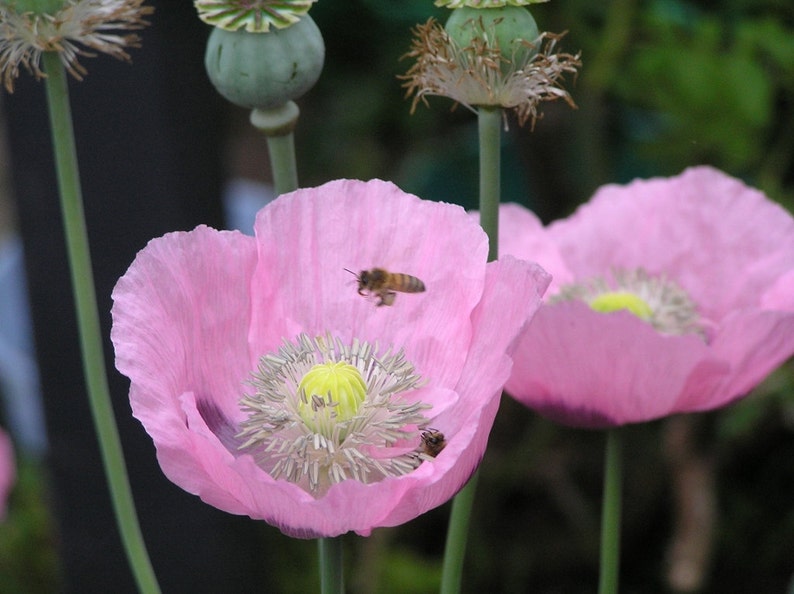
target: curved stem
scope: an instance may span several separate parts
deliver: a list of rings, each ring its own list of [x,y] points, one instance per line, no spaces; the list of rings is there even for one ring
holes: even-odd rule
[[[498,221],[501,186],[501,134],[502,112],[501,108],[490,108],[480,107],[478,110],[480,194],[479,198],[480,224],[488,236],[489,240],[488,261],[496,260],[498,253]],[[456,495],[453,501],[445,548],[440,593],[445,594],[454,594],[460,591],[468,532],[479,473],[476,472],[465,487]]]
[[[608,430],[605,457],[605,473],[602,510],[600,576],[598,594],[618,594],[619,575],[621,513],[621,500],[622,466],[621,441],[618,427]]]
[[[277,195],[292,191],[298,188],[298,180],[293,130],[296,126],[299,113],[298,106],[294,102],[290,101],[282,106],[268,110],[254,109],[250,117],[251,124],[266,135],[275,189]]]
[[[66,74],[56,52],[44,52],[42,58],[47,77],[46,88],[61,205],[77,318],[80,344],[90,406],[99,442],[103,462],[108,479],[112,502],[125,549],[140,591],[147,593],[160,592],[145,546],[137,518],[112,407],[105,366],[101,335],[79,177]]]
[[[342,537],[334,538],[322,538],[318,539],[318,548],[320,564],[321,588],[321,594],[342,594],[344,591],[343,568],[342,561]]]

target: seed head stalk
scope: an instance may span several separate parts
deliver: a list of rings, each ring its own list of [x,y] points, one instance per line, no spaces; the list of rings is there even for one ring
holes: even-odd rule
[[[617,594],[619,583],[620,540],[622,498],[621,494],[622,474],[621,436],[619,427],[608,430],[606,437],[605,463],[601,529],[599,586],[598,594]]]
[[[291,132],[283,136],[268,136],[267,140],[275,191],[277,195],[296,190],[299,186],[295,150],[294,133]]]
[[[489,237],[488,261],[495,261],[498,256],[498,220],[501,186],[501,129],[503,112],[501,108],[480,106],[477,111],[478,117],[479,149],[479,197],[480,225]],[[479,474],[478,470],[466,485],[454,498],[449,523],[442,570],[441,594],[457,594],[460,590],[465,553],[470,521]]]
[[[253,126],[266,135],[271,170],[276,195],[296,190],[299,186],[297,168],[297,163],[294,136],[294,131],[299,115],[299,107],[291,100],[278,107],[267,109],[256,108],[251,111],[250,121]]]
[[[45,82],[57,175],[78,326],[79,336],[89,400],[117,521],[127,556],[140,591],[147,594],[160,591],[143,539],[135,510],[116,423],[113,414],[104,360],[101,335],[80,184],[65,69],[57,53],[48,51],[41,54],[46,78]]]
[[[342,545],[342,536],[331,538],[318,538],[318,547],[321,584],[321,594],[344,594],[343,566],[342,559],[343,550]]]

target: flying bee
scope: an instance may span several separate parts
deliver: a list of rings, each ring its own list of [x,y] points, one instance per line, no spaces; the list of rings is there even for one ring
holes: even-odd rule
[[[430,428],[421,433],[421,448],[424,453],[431,457],[435,457],[446,447],[447,443],[444,434],[434,429]]]
[[[379,299],[377,306],[389,306],[393,304],[396,297],[396,292],[411,293],[425,292],[425,284],[417,277],[402,273],[391,273],[381,268],[374,268],[369,270],[362,270],[359,275],[350,270],[344,269],[356,277],[358,284],[358,294],[363,296],[368,295],[377,295]]]

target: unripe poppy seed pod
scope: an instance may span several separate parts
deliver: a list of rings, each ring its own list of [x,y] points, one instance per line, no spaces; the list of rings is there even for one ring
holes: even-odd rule
[[[321,73],[324,61],[325,48],[320,30],[308,15],[304,15],[298,22],[284,29],[274,29],[266,33],[254,33],[243,30],[230,31],[215,27],[208,40],[205,56],[205,67],[212,83],[220,94],[236,105],[252,109],[271,109],[282,105],[303,95],[315,84]]]
[[[503,57],[515,66],[519,68],[528,63],[538,52],[538,48],[528,45],[537,42],[539,35],[538,26],[529,11],[521,6],[504,6],[495,8],[481,8],[461,7],[453,10],[444,27],[451,39],[462,48],[469,47],[476,39],[485,42],[489,48],[499,48]]]

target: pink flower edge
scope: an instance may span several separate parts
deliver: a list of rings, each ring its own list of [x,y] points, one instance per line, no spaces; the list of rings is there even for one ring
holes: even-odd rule
[[[11,440],[7,433],[0,429],[0,521],[5,520],[7,513],[7,502],[16,478],[16,468],[14,460],[14,452]]]

